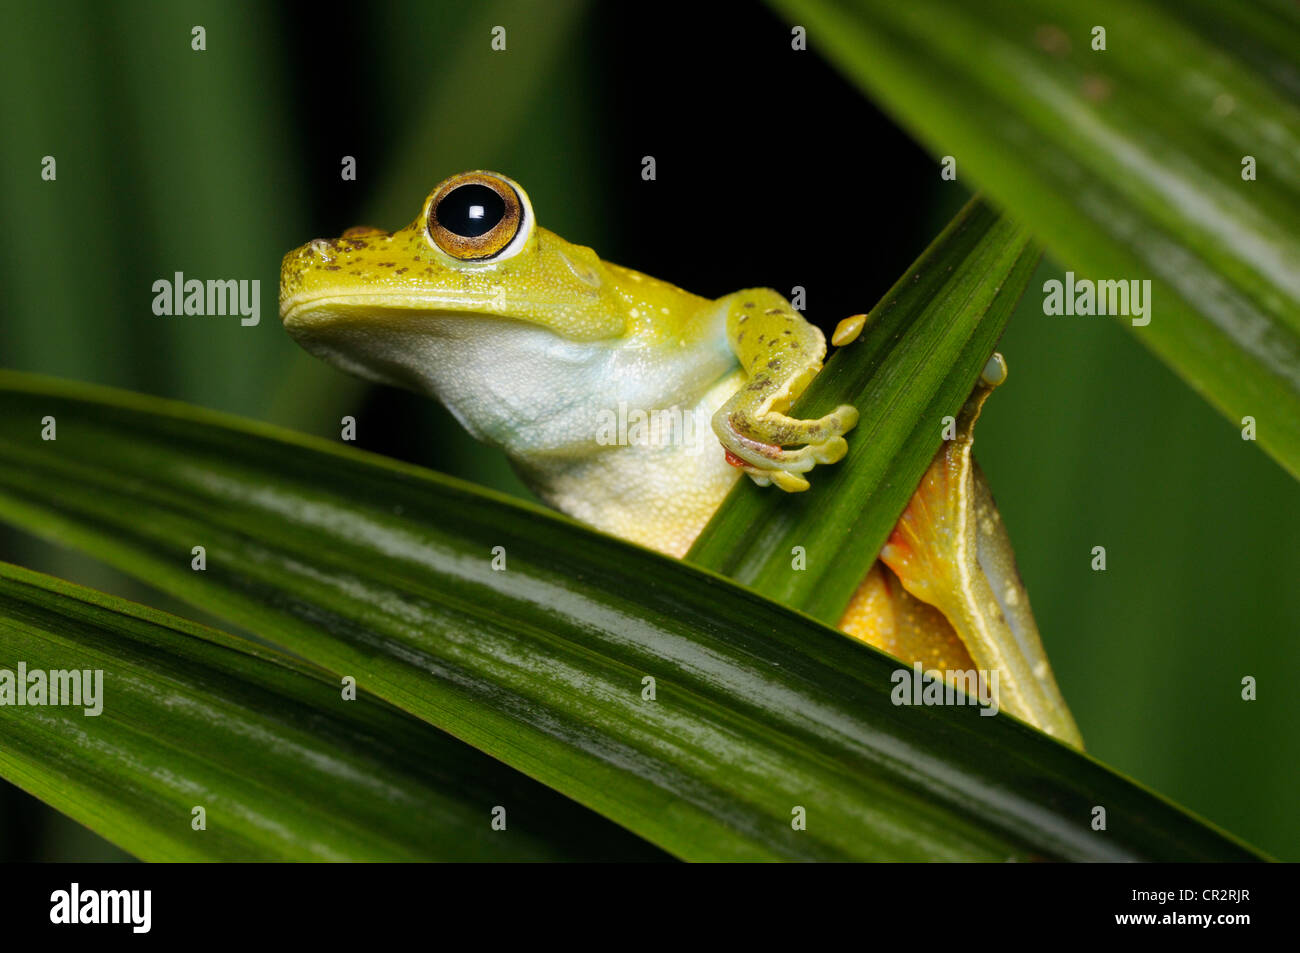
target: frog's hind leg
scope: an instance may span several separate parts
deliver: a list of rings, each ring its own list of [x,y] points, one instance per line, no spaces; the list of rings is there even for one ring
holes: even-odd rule
[[[983,476],[971,455],[974,425],[987,395],[1005,376],[1005,365],[997,354],[957,420],[957,435],[939,450],[880,553],[883,586],[868,573],[839,627],[911,663],[946,656],[956,659],[955,670],[976,669],[996,689],[997,702],[1004,710],[1076,747],[1082,747],[1081,737],[1051,672],[1005,530]],[[911,619],[910,628],[884,628],[886,596],[893,619]],[[954,635],[966,651],[965,661],[950,644]],[[900,596],[890,583],[895,581],[911,601]],[[911,602],[918,602],[932,614],[917,611]]]
[[[732,462],[762,485],[772,482],[791,493],[809,487],[802,475],[816,465],[834,463],[843,458],[848,448],[842,436],[856,425],[859,412],[850,405],[842,405],[823,417],[804,421],[784,414],[820,370],[827,349],[821,330],[805,321],[782,296],[770,289],[750,289],[725,298],[727,339],[749,379],[713,416],[713,428]],[[799,445],[799,449],[787,450],[783,447]]]
[[[935,670],[946,672],[974,670],[975,665],[959,636],[940,611],[911,595],[888,566],[877,560],[859,585],[837,626],[855,638],[909,663],[921,662],[927,671]]]

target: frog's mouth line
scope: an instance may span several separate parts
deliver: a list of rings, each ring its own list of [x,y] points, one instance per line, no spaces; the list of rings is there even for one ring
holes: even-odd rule
[[[325,325],[355,318],[347,312],[359,309],[368,309],[412,316],[429,315],[481,314],[491,313],[494,305],[500,306],[497,296],[482,294],[444,295],[436,296],[404,295],[400,297],[371,293],[335,294],[295,295],[280,302],[280,313],[283,326],[301,327]]]
[[[515,324],[562,340],[592,343],[627,344],[622,326],[611,326],[599,334],[574,334],[551,323],[528,316],[530,310],[545,314],[550,309],[540,304],[516,301],[520,314],[506,314],[500,296],[481,293],[464,293],[452,295],[399,295],[368,293],[317,293],[306,292],[281,300],[280,313],[283,328],[295,337],[321,333],[348,326],[421,332],[428,330],[430,324],[441,319],[488,319],[494,322]]]

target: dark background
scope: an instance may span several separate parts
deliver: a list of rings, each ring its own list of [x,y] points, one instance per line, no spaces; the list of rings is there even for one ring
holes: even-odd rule
[[[295,245],[363,223],[395,229],[415,217],[425,194],[446,175],[479,166],[507,173],[527,188],[541,224],[605,257],[712,297],[747,286],[806,287],[808,317],[825,328],[872,306],[974,190],[969,182],[940,180],[938,163],[819,58],[814,34],[805,53],[790,50],[790,28],[759,4],[487,3],[250,4],[130,1],[116,4],[67,3],[9,8],[0,35],[0,219],[0,365],[161,394],[335,438],[340,415],[357,414],[361,446],[522,494],[500,455],[473,444],[438,407],[409,394],[366,386],[298,352],[274,314],[279,258]],[[1294,482],[1109,318],[1043,316],[1041,283],[1062,270],[1049,259],[1038,272],[1001,345],[1011,374],[981,419],[978,451],[1011,533],[1053,665],[1093,755],[1281,858],[1300,859],[1293,779],[1299,748],[1287,674],[1296,670],[1300,512]],[[123,856],[103,841],[7,784],[0,787],[0,859],[82,859]],[[243,329],[236,318],[155,317],[151,282],[178,271],[200,278],[260,278],[263,322]],[[197,618],[198,613],[82,557],[0,528],[0,557]],[[1259,678],[1259,701],[1240,701],[1242,676]],[[341,156],[357,157],[358,181],[340,181]],[[41,182],[40,160],[57,156],[58,182]],[[490,28],[507,27],[507,52],[490,50]],[[1089,570],[1094,545],[1107,547],[1108,571]],[[206,26],[207,51],[190,50],[193,25]],[[643,155],[657,159],[657,181],[640,179]]]

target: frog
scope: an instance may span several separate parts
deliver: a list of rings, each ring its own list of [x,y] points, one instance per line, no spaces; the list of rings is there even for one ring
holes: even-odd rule
[[[539,225],[528,193],[515,180],[494,171],[473,170],[449,176],[428,193],[414,221],[392,232],[372,226],[353,226],[334,239],[317,238],[287,253],[281,266],[280,311],[283,328],[304,350],[347,373],[436,398],[474,438],[503,450],[522,480],[543,502],[593,528],[680,559],[739,479],[748,479],[772,493],[808,493],[817,469],[843,460],[860,411],[847,403],[809,420],[787,413],[827,360],[825,335],[776,290],[757,286],[710,299],[600,257]],[[959,416],[955,438],[944,442],[882,551],[856,590],[837,627],[845,634],[931,672],[997,672],[999,708],[1064,742],[1082,748],[1082,739],[1049,667],[1000,516],[970,451],[975,420],[1004,367],[996,354]],[[862,315],[844,321],[833,339],[846,345],[863,329]]]

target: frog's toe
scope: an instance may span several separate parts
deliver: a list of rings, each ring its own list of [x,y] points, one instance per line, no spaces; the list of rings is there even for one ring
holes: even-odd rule
[[[784,446],[803,444],[811,446],[819,446],[834,442],[855,427],[859,418],[858,410],[851,405],[843,404],[825,416],[813,420],[793,418],[776,412],[770,412],[761,415],[749,425],[748,434],[758,439]]]
[[[728,421],[728,425],[717,434],[733,463],[758,469],[763,471],[776,470],[791,472],[801,472],[812,468],[818,462],[808,446],[795,450],[784,450],[779,444],[756,439],[741,431],[733,421]]]
[[[744,470],[757,484],[764,486],[774,483],[785,492],[800,492],[809,488],[808,480],[801,475],[820,464],[833,464],[843,459],[849,449],[843,435],[857,423],[858,413],[851,405],[842,405],[830,414],[815,420],[800,420],[772,413],[754,419],[740,412],[714,418],[715,430],[726,451],[728,462]],[[805,443],[797,449],[786,450],[783,445]]]
[[[842,404],[837,407],[830,416],[835,423],[839,434],[843,434],[853,429],[859,421],[859,412],[854,405]]]
[[[778,470],[770,472],[771,482],[780,489],[788,493],[803,492],[810,488],[810,482],[805,478],[793,473]]]
[[[810,485],[807,479],[797,474],[785,470],[756,467],[745,463],[729,452],[727,456],[728,462],[745,472],[756,485],[764,487],[775,484],[781,490],[789,493],[806,491]]]
[[[857,424],[859,415],[856,408],[848,404],[837,407],[831,414],[811,420],[793,418],[774,412],[752,415],[740,409],[714,418],[714,429],[726,449],[747,462],[760,467],[778,467],[787,471],[802,472],[819,463],[832,463],[842,459],[848,449],[843,436]],[[804,445],[794,451],[782,447]]]
[[[810,445],[809,449],[817,463],[824,464],[832,464],[840,461],[847,454],[848,448],[847,442],[843,437],[837,436],[818,444]]]

